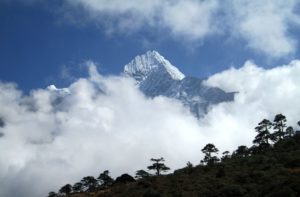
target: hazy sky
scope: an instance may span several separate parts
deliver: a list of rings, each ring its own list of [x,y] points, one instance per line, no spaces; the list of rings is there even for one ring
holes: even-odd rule
[[[297,1],[257,0],[213,0],[209,1],[191,0],[129,0],[105,0],[1,0],[0,5],[0,118],[4,124],[0,124],[0,197],[35,197],[46,196],[50,190],[57,191],[63,184],[75,182],[88,175],[98,176],[100,172],[109,169],[114,177],[126,172],[133,175],[136,170],[145,169],[151,157],[165,157],[166,163],[172,170],[185,166],[188,160],[197,166],[202,158],[201,149],[208,143],[213,143],[222,151],[232,151],[239,145],[250,145],[255,133],[253,128],[264,118],[272,120],[277,113],[286,114],[289,125],[295,126],[300,117],[299,101],[300,96],[299,25],[299,6]],[[162,97],[151,99],[145,97],[136,87],[133,80],[120,76],[123,66],[135,56],[148,50],[156,50],[185,74],[207,79],[204,83],[210,86],[220,87],[224,90],[237,92],[234,101],[212,106],[204,117],[198,120],[178,101]],[[47,86],[53,84],[66,90],[60,90],[65,99],[57,99],[60,95]]]

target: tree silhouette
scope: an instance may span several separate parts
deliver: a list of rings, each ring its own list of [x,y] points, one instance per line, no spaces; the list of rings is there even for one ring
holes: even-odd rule
[[[58,197],[58,195],[54,192],[52,191],[48,193],[48,197]]]
[[[210,143],[208,144],[201,150],[205,155],[204,159],[200,162],[203,163],[205,163],[211,165],[209,164],[213,164],[219,161],[218,157],[214,156],[212,156],[212,153],[218,153],[218,149],[212,144]]]
[[[193,164],[189,161],[186,163],[186,167],[189,168],[193,168]]]
[[[59,191],[60,194],[69,195],[72,191],[72,186],[70,184],[66,184],[66,185],[62,187]]]
[[[155,163],[151,164],[153,165],[146,167],[150,170],[156,170],[156,175],[158,176],[162,173],[160,172],[164,171],[162,172],[167,171],[171,169],[168,167],[163,163],[162,163],[164,160],[164,158],[162,157],[158,159],[155,159],[151,158],[151,161]]]
[[[205,154],[209,154],[207,155],[211,156],[211,153],[217,153],[218,151],[218,149],[212,144],[211,143],[207,144],[201,151]]]
[[[191,174],[193,170],[193,165],[189,160],[186,164],[186,172],[189,174]]]
[[[124,184],[134,182],[136,181],[132,176],[126,173],[127,174],[122,174],[121,176],[117,177],[115,181],[114,180],[114,184]]]
[[[292,129],[294,128],[290,126],[288,127],[287,128],[285,132],[285,137],[292,137],[295,133],[294,129]]]
[[[259,126],[255,127],[255,131],[258,133],[254,140],[253,141],[254,144],[262,145],[266,144],[269,145],[270,133],[269,129],[273,126],[272,125],[271,121],[267,120],[268,119],[264,119],[257,125]]]
[[[279,141],[277,140],[281,140],[283,139],[285,134],[284,129],[286,126],[286,118],[285,116],[281,114],[277,114],[274,119],[273,124],[274,131],[275,131],[272,136],[272,140],[275,142]]]
[[[141,179],[146,178],[150,176],[150,173],[149,173],[144,170],[140,170],[136,171],[136,173],[135,178],[137,179]]]
[[[295,133],[296,134],[300,134],[300,130],[296,130]],[[297,122],[297,123],[300,128],[300,121]]]
[[[226,161],[225,160],[230,158],[230,152],[229,151],[225,151],[221,154],[223,155],[221,159],[222,161]]]
[[[96,179],[92,176],[86,176],[88,177],[84,177],[81,181],[81,182],[84,187],[85,191],[91,192],[92,191],[96,191],[94,190],[98,187],[98,183]]]
[[[250,152],[247,146],[242,145],[240,146],[239,146],[237,150],[234,152],[234,156],[243,157],[244,157],[248,156]]]
[[[83,183],[82,182],[78,182],[74,184],[72,188],[74,192],[82,192],[84,189]]]
[[[109,176],[109,172],[110,171],[106,170],[102,173],[101,173],[97,179],[98,179],[101,185],[106,187],[112,185],[114,180]]]

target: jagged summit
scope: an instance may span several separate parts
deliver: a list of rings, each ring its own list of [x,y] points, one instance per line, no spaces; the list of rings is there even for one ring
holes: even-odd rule
[[[200,117],[206,113],[210,105],[214,105],[223,102],[232,101],[234,97],[234,93],[227,93],[220,89],[219,88],[209,87],[203,84],[201,79],[193,77],[187,77],[161,55],[155,51],[149,51],[144,54],[137,56],[129,63],[124,68],[124,74],[135,79],[140,90],[148,97],[164,96],[181,101],[184,105],[189,107],[191,112],[197,117]]]
[[[144,54],[136,56],[131,62],[126,65],[125,64],[124,71],[125,75],[132,77],[139,83],[147,78],[149,76],[154,74],[152,73],[157,73],[169,75],[172,79],[176,80],[180,80],[184,78],[184,74],[179,71],[179,69],[172,65],[172,64],[156,51],[152,50],[154,51],[148,51]]]

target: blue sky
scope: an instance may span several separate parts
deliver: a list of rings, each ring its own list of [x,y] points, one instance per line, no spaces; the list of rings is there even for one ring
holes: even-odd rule
[[[210,1],[216,3],[211,5],[205,1],[178,1],[174,4],[165,4],[166,8],[160,10],[163,14],[158,16],[155,1],[144,7],[133,1],[129,3],[118,1],[114,4],[101,1],[77,1],[60,0],[48,2],[40,0],[23,1],[19,0],[5,0],[0,5],[0,80],[16,82],[20,88],[26,92],[34,88],[43,88],[53,83],[59,86],[65,86],[71,82],[73,76],[85,76],[86,70],[80,66],[85,60],[92,60],[98,63],[100,72],[104,74],[118,74],[122,71],[124,64],[128,63],[133,57],[149,50],[156,50],[184,73],[188,75],[204,78],[232,66],[241,67],[246,60],[251,59],[261,66],[270,67],[287,63],[299,56],[298,45],[299,36],[298,5],[296,1],[289,1],[283,6],[277,1],[267,1],[270,5],[260,11],[255,4],[243,5],[235,4],[236,10],[227,7],[219,1]],[[243,15],[252,9],[258,10],[252,14],[262,15],[259,20],[249,14]],[[230,22],[232,14],[245,20]],[[260,24],[264,22],[268,25],[274,25],[265,29]],[[274,48],[288,48],[278,52]],[[192,10],[194,6],[199,6],[199,10]],[[264,41],[267,48],[271,50],[263,50],[264,46]],[[261,31],[252,31],[252,27]],[[200,20],[207,17],[207,21]],[[142,22],[136,19],[143,18]],[[195,17],[200,19],[194,21]],[[177,7],[182,7],[179,11]],[[274,40],[279,42],[274,44]],[[277,11],[283,12],[278,14]]]

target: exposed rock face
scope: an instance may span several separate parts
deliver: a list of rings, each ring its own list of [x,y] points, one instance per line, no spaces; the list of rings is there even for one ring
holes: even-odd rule
[[[144,54],[136,57],[124,67],[124,72],[126,76],[131,77],[135,79],[140,90],[148,97],[164,96],[180,100],[185,105],[189,107],[191,112],[197,117],[200,117],[206,113],[210,105],[214,105],[222,102],[233,101],[234,97],[234,93],[227,93],[219,88],[211,87],[207,86],[202,83],[202,80],[194,77],[187,77],[156,51],[149,51]]]

